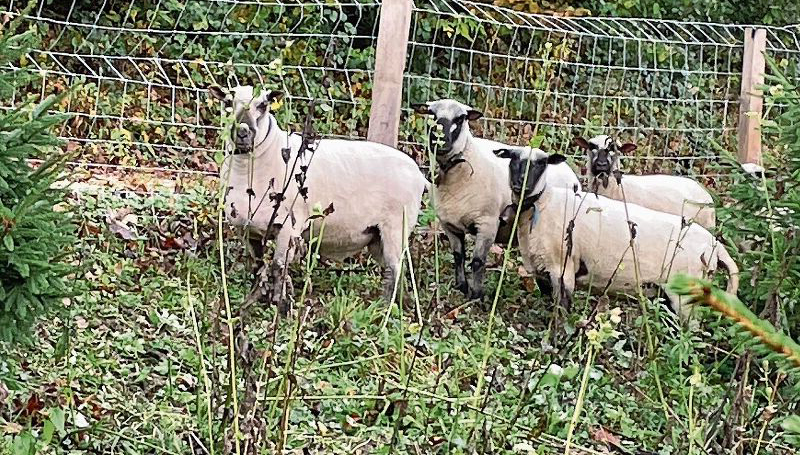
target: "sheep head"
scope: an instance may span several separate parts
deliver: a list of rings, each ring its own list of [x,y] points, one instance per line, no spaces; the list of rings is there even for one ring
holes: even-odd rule
[[[563,163],[567,158],[560,154],[548,154],[540,149],[529,147],[510,147],[493,151],[500,158],[509,159],[509,182],[515,202],[519,201],[524,189],[524,196],[528,196],[541,193],[544,189],[547,166]],[[526,168],[528,175],[525,179]]]
[[[621,146],[618,141],[607,135],[599,135],[587,140],[580,137],[576,137],[573,142],[577,146],[583,149],[587,152],[587,160],[590,176],[594,178],[600,178],[603,182],[604,187],[608,187],[608,179],[610,175],[620,172],[620,165],[619,161],[620,155],[630,152],[636,149],[636,145],[632,143],[627,143]]]
[[[436,123],[430,134],[429,145],[437,157],[446,157],[463,152],[465,147],[469,130],[468,120],[476,120],[484,116],[481,112],[452,99],[443,99],[435,101],[412,106],[418,114],[431,115]]]
[[[228,149],[232,150],[233,154],[242,154],[251,153],[259,142],[263,141],[266,137],[272,124],[270,109],[271,104],[282,96],[281,91],[256,91],[253,86],[237,86],[229,91],[215,85],[209,88],[209,93],[215,98],[224,102],[227,108],[231,108],[235,119],[230,132],[230,143]]]

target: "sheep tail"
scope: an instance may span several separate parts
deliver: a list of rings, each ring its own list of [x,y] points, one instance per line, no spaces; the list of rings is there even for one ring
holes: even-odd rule
[[[729,277],[726,291],[731,294],[736,295],[739,285],[739,269],[737,265],[730,255],[726,248],[722,245],[719,245],[718,258],[719,265],[723,267],[727,270]]]

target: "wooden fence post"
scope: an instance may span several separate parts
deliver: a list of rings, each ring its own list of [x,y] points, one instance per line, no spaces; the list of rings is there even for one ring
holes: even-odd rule
[[[740,163],[760,163],[762,149],[760,123],[763,113],[763,97],[761,91],[755,87],[764,83],[766,39],[766,29],[745,28],[745,34],[743,64],[741,83],[739,120],[738,130],[739,158]]]
[[[402,98],[403,78],[405,67],[408,40],[412,9],[413,5],[412,0],[384,0],[381,6],[377,44],[375,68],[373,82],[372,99],[367,139],[394,147],[397,145]]]

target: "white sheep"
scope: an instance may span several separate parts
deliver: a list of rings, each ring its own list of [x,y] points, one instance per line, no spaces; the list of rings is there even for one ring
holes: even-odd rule
[[[624,187],[624,200],[650,209],[682,216],[688,221],[692,220],[708,229],[713,229],[715,225],[714,200],[707,190],[699,183],[689,178],[678,176],[660,174],[650,175],[621,175],[619,162],[620,156],[636,149],[636,145],[631,143],[621,145],[614,139],[606,135],[598,135],[588,141],[582,138],[576,138],[573,143],[586,150],[588,157],[587,164],[592,191],[609,198],[622,201]]]
[[[214,85],[209,91],[215,98],[231,103],[235,120],[220,173],[223,184],[227,186],[225,198],[225,212],[232,225],[247,227],[260,238],[275,238],[275,246],[272,267],[275,288],[273,299],[284,313],[285,273],[285,268],[294,258],[298,237],[308,240],[313,223],[313,235],[317,235],[322,225],[321,219],[314,222],[320,208],[332,207],[333,211],[324,217],[324,230],[320,244],[320,254],[328,258],[341,259],[358,253],[367,247],[372,256],[384,266],[384,297],[392,297],[400,268],[402,249],[416,223],[423,193],[428,184],[415,162],[407,155],[391,147],[373,142],[322,139],[296,160],[303,137],[283,131],[270,111],[270,104],[282,94],[272,91],[256,94],[252,86],[237,86],[229,93]],[[263,242],[255,241],[256,256],[263,255]]]
[[[450,98],[413,106],[418,113],[434,116],[436,127],[431,131],[430,147],[435,152],[438,176],[432,196],[437,215],[448,238],[453,253],[457,288],[470,298],[479,299],[483,297],[483,276],[488,252],[493,243],[507,243],[510,236],[510,224],[506,222],[511,202],[511,193],[508,187],[508,161],[495,156],[492,151],[507,145],[498,142],[475,137],[470,132],[468,120],[476,120],[482,117],[483,113]],[[581,188],[577,177],[566,163],[554,171],[552,184],[572,188]],[[469,284],[465,276],[464,265],[466,257],[465,233],[475,235],[475,245],[471,265],[472,275]]]
[[[553,165],[563,162],[564,156],[556,154],[549,155],[539,149],[523,148],[507,148],[496,151],[499,156],[510,158],[509,184],[517,202],[522,197],[522,212],[519,219],[518,234],[519,245],[524,265],[529,272],[547,274],[553,290],[558,290],[557,301],[568,308],[576,283],[600,295],[606,291],[632,291],[640,284],[662,285],[678,272],[699,276],[713,273],[718,266],[723,266],[729,273],[728,292],[735,294],[738,288],[738,268],[727,251],[710,232],[698,224],[682,225],[681,217],[618,201],[589,193],[576,193],[546,184],[546,174]],[[686,315],[676,295],[667,293],[674,309],[682,316]],[[525,170],[529,165],[528,176],[523,187]],[[633,234],[633,249],[629,244]]]

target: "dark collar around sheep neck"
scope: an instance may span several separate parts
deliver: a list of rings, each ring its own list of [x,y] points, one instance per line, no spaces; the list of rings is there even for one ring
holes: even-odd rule
[[[522,200],[521,209],[521,213],[526,211],[530,209],[535,209],[535,203],[538,202],[541,197],[548,186],[545,184],[540,192],[528,196]]]
[[[440,162],[437,158],[437,163],[439,166],[440,170],[434,182],[435,185],[439,185],[442,181],[448,172],[459,164],[468,162],[464,156],[463,152],[452,155],[443,162]]]

